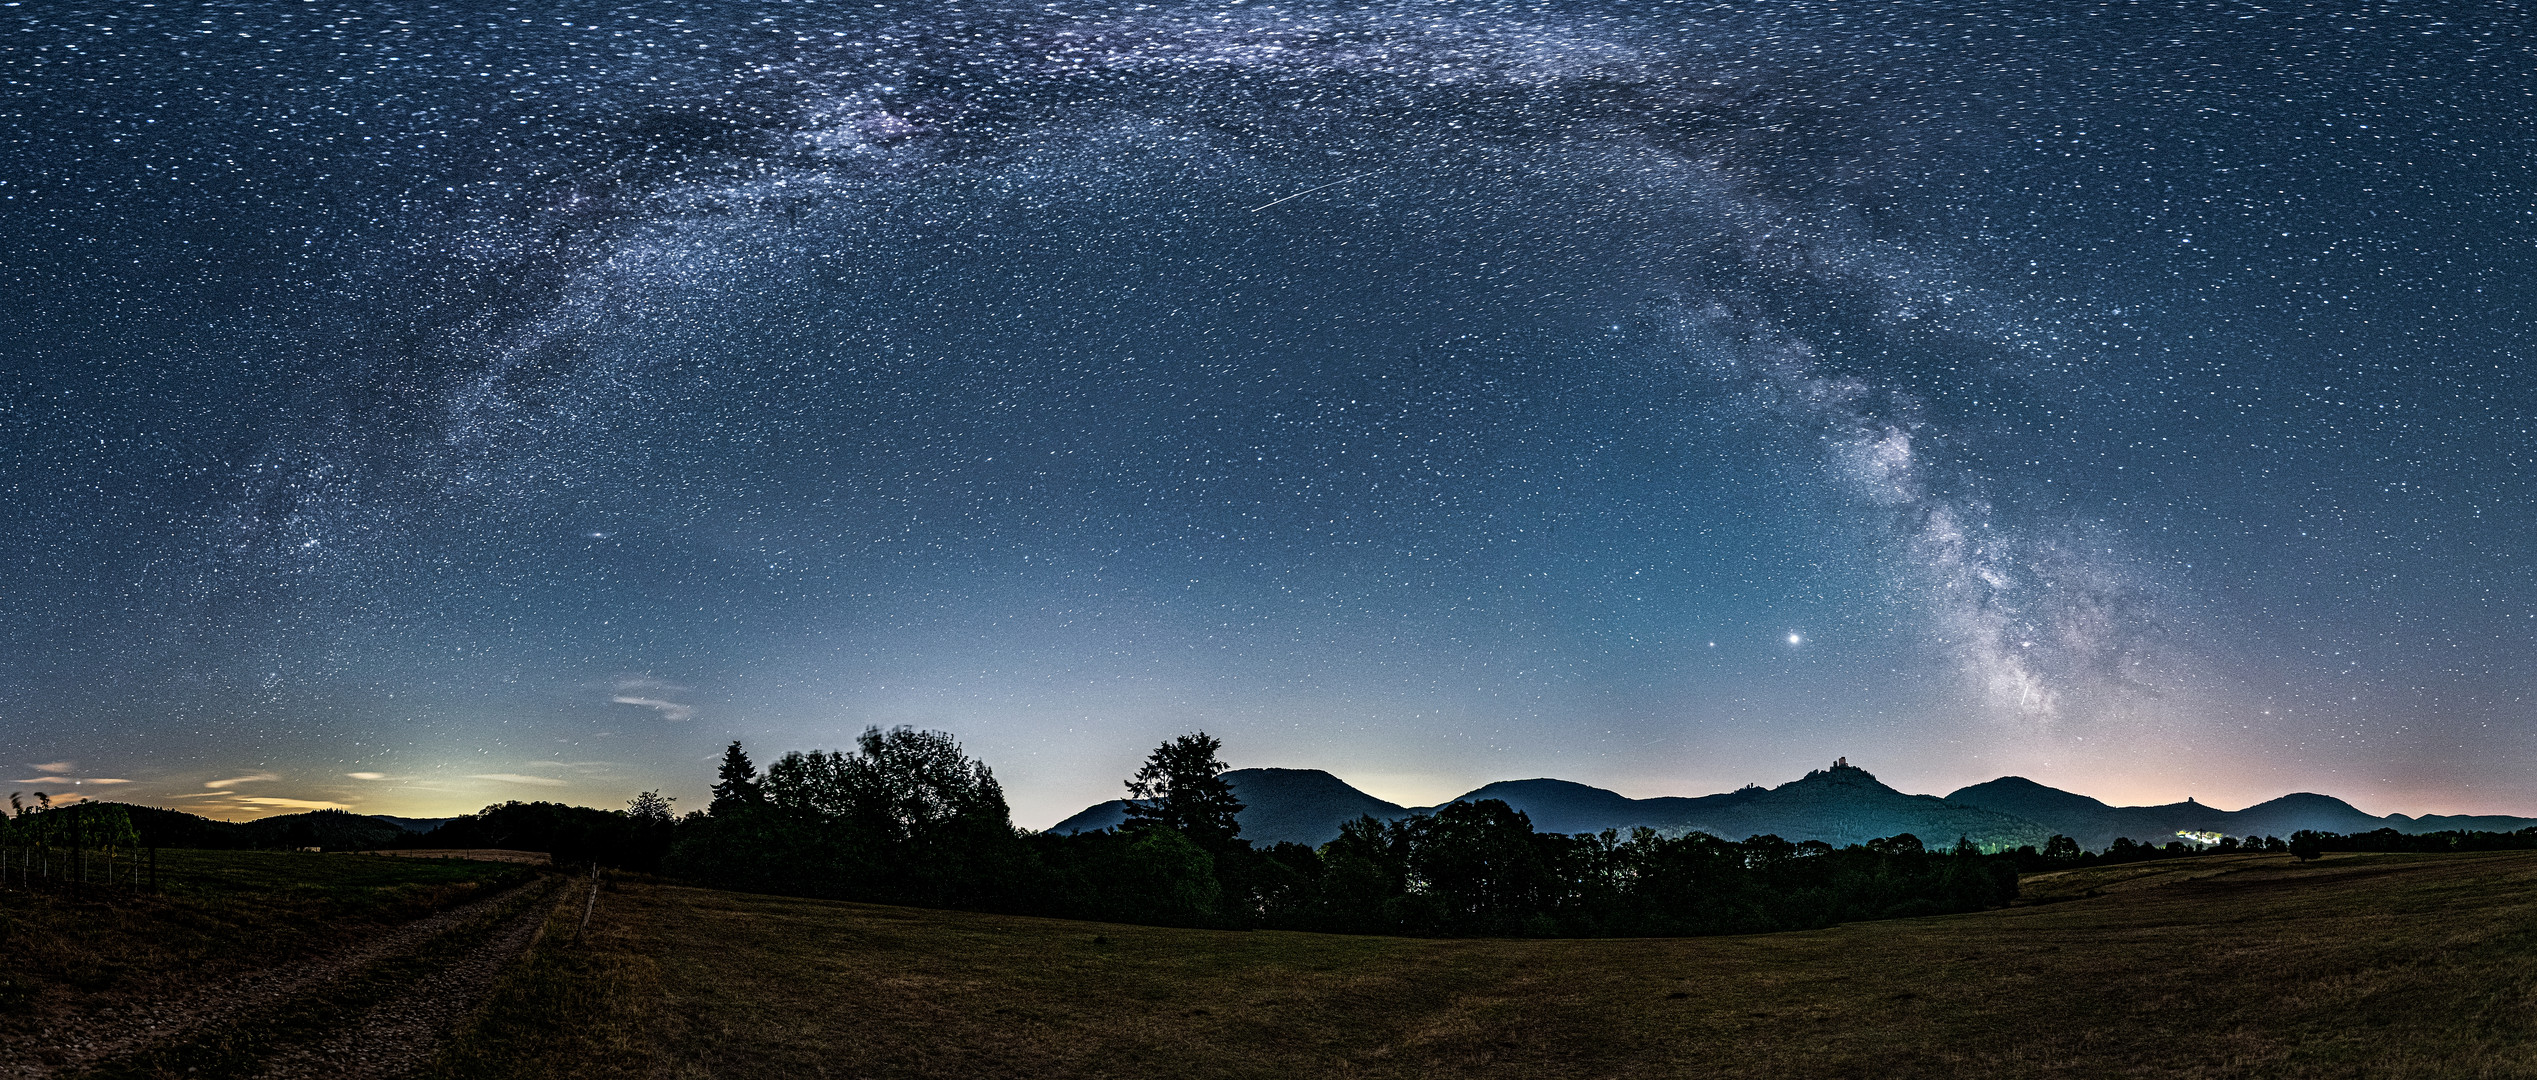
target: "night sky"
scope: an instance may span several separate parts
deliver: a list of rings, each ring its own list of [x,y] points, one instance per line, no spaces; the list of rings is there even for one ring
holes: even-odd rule
[[[1405,804],[1542,774],[1651,797],[1786,781],[1841,754],[1910,792],[2017,774],[2118,802],[2243,803],[2317,789],[2376,812],[2537,812],[2537,371],[2537,17],[2507,3],[1114,3],[42,3],[0,5],[0,543],[0,746],[15,786],[249,816],[311,806],[438,816],[518,797],[612,805],[652,787],[700,807],[718,750],[838,747],[869,723],[948,729],[997,770],[1025,826],[1104,800],[1158,740],[1203,727],[1237,766],[1318,767]]]

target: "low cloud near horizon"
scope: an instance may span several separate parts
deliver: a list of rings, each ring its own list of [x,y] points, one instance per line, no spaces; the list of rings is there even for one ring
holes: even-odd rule
[[[255,806],[282,809],[321,810],[351,810],[351,805],[328,801],[259,796],[239,798],[238,802]]]
[[[212,781],[205,783],[205,788],[225,788],[248,783],[275,781],[281,779],[278,775],[268,772]]]
[[[663,719],[673,722],[691,720],[695,714],[695,707],[662,699],[630,695],[618,695],[609,699],[614,703],[639,706],[657,710]]]
[[[692,719],[697,711],[694,706],[671,700],[674,695],[683,696],[690,687],[648,675],[625,675],[610,681],[605,688],[609,702],[653,709],[666,721],[678,722]]]
[[[474,779],[541,786],[566,786],[568,782],[562,779],[510,773],[493,773],[491,774],[468,774],[468,778]]]

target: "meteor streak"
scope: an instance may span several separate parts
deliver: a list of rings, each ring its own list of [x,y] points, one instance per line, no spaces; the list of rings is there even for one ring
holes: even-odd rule
[[[1258,212],[1292,199],[1370,175],[1381,170],[1378,169],[1360,173],[1290,194],[1259,206],[1251,208],[1250,212]]]

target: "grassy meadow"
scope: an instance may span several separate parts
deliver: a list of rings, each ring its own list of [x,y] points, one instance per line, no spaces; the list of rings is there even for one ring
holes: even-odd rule
[[[1631,1077],[2286,1076],[2493,1077],[2537,1075],[2537,853],[2340,856],[2302,865],[2283,855],[2210,857],[2035,876],[2020,906],[1978,914],[1854,924],[1816,932],[1686,939],[1443,940],[1184,930],[858,905],[619,881],[600,894],[587,937],[576,940],[586,892],[559,900],[543,939],[430,1072],[441,1077]]]

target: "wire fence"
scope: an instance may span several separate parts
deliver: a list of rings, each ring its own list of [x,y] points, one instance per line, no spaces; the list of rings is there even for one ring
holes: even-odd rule
[[[92,889],[155,891],[158,849],[144,846],[128,814],[120,806],[51,806],[38,808],[14,806],[15,813],[0,819],[0,887],[65,890],[76,893]]]
[[[43,845],[0,845],[0,888],[76,890],[87,887],[155,891],[157,848],[111,849],[55,848]]]

